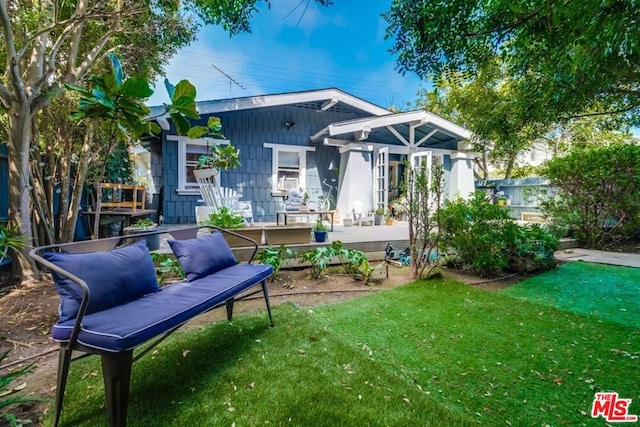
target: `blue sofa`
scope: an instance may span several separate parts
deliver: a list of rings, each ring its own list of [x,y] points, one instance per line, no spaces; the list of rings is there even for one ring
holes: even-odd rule
[[[59,423],[70,362],[79,357],[72,358],[72,352],[81,352],[81,357],[97,353],[101,358],[108,415],[110,426],[125,426],[132,364],[170,334],[195,316],[226,305],[228,320],[232,317],[234,301],[262,292],[264,296],[271,327],[273,323],[266,280],[274,273],[270,265],[251,263],[258,247],[255,241],[225,230],[198,234],[199,227],[138,233],[133,243],[130,236],[45,246],[33,249],[30,254],[37,262],[51,271],[60,298],[59,319],[52,329],[52,336],[60,345],[54,425]],[[172,237],[168,242],[186,274],[185,280],[162,287],[157,283],[155,271],[145,240],[146,236],[168,232]],[[254,249],[248,263],[238,263],[223,236],[223,231],[244,238]],[[134,357],[134,349],[151,339],[155,341]],[[252,292],[247,291],[256,286],[262,287]]]

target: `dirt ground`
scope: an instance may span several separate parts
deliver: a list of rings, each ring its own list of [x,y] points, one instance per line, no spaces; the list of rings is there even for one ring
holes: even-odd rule
[[[51,281],[47,279],[40,282],[24,283],[17,287],[0,289],[0,354],[10,350],[6,358],[0,362],[0,375],[5,375],[12,370],[34,362],[34,370],[30,374],[15,381],[12,387],[18,388],[25,387],[19,392],[24,396],[54,399],[57,358],[57,344],[51,340],[50,331],[57,318],[58,297]],[[290,301],[303,307],[335,302],[402,285],[411,281],[411,271],[409,267],[398,267],[390,266],[388,279],[384,267],[375,272],[372,285],[365,286],[351,276],[334,271],[324,278],[317,280],[309,279],[307,270],[283,270],[277,279],[269,284],[272,305]],[[497,291],[522,280],[523,276],[513,275],[502,279],[487,281],[460,271],[444,270],[445,274],[467,284]],[[49,407],[50,403],[30,403],[6,408],[26,425],[40,425],[38,421]],[[260,297],[237,303],[234,313],[264,308],[264,302]],[[194,321],[200,324],[225,318],[225,310],[217,310]],[[4,425],[0,415],[0,427]]]

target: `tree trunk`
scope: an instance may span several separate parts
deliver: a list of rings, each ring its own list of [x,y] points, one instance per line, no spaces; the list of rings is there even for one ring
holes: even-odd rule
[[[9,223],[20,225],[20,230],[23,235],[24,242],[28,245],[32,244],[31,214],[29,201],[30,197],[29,162],[29,157],[33,116],[30,110],[30,105],[27,101],[21,102],[15,99],[9,106],[8,117],[10,131],[8,145],[9,157]],[[18,268],[14,270],[19,278],[35,278],[35,266],[28,256],[28,248],[17,255]]]

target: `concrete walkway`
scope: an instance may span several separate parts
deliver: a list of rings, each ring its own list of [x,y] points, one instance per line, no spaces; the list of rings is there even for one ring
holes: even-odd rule
[[[640,268],[640,254],[635,254],[614,252],[610,252],[595,250],[576,248],[570,249],[558,250],[555,254],[556,259],[560,261],[583,261],[602,264]]]

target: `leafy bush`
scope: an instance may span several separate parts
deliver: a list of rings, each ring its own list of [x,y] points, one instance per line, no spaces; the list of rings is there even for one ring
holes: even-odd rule
[[[584,246],[604,248],[621,240],[632,238],[640,224],[640,146],[628,144],[614,144],[606,147],[598,147],[574,150],[566,156],[552,159],[544,167],[541,172],[549,181],[551,187],[556,188],[556,193],[540,204],[546,214],[551,217],[553,222],[568,229]]]
[[[269,246],[262,249],[256,254],[256,260],[262,263],[270,265],[274,268],[274,273],[272,276],[272,280],[276,278],[282,266],[289,260],[296,257],[296,253],[292,250],[283,244],[281,244],[279,248]]]
[[[186,277],[185,273],[179,261],[169,254],[166,254],[155,252],[150,253],[155,269],[157,278],[160,285],[164,284],[167,279],[176,277],[182,280]]]
[[[231,210],[227,206],[222,206],[214,212],[209,215],[208,219],[203,225],[213,225],[225,229],[236,229],[244,227],[246,224],[244,216]]]
[[[554,252],[557,248],[558,242],[557,238],[538,225],[519,226],[509,215],[508,210],[487,202],[484,192],[476,192],[470,200],[459,199],[446,203],[441,212],[441,220],[440,225],[442,230],[441,251],[453,254],[456,261],[464,268],[471,270],[483,277],[495,277],[508,267],[523,271],[530,271],[541,268],[547,269],[555,266]]]
[[[311,274],[312,278],[317,279],[321,278],[325,273],[330,264],[331,260],[335,254],[331,247],[317,247],[317,248],[303,252],[300,256],[300,260],[303,262],[309,262],[311,265]]]

